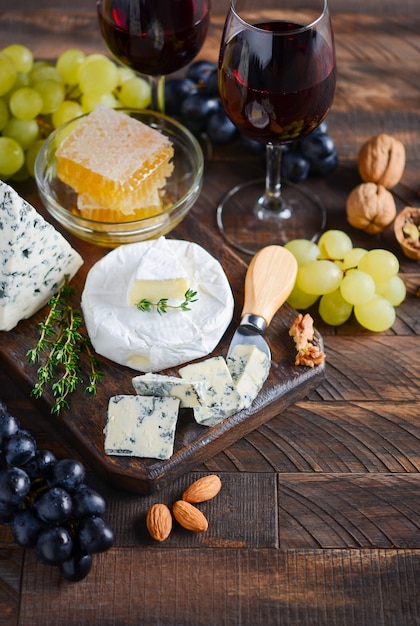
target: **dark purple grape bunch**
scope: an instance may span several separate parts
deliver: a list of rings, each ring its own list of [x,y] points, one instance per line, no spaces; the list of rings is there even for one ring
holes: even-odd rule
[[[257,154],[264,154],[265,146],[240,134],[226,113],[220,101],[218,89],[217,65],[205,60],[197,60],[190,65],[184,78],[175,78],[167,80],[165,84],[165,103],[167,115],[177,119],[196,136],[206,135],[214,145],[228,144],[239,138],[245,147]],[[333,139],[328,133],[328,125],[324,122],[309,135],[284,146],[282,161],[282,178],[294,183],[300,183],[306,180],[309,175],[326,176],[334,171],[338,164],[338,157]]]
[[[79,461],[71,459],[58,460],[50,451],[37,448],[36,441],[28,431],[21,428],[19,421],[9,413],[5,404],[0,401],[0,523],[10,525],[16,543],[22,547],[35,549],[37,560],[41,563],[58,567],[64,578],[70,581],[81,581],[91,570],[93,554],[106,551],[113,545],[113,532],[103,517],[106,507],[105,499],[85,483],[85,468]]]

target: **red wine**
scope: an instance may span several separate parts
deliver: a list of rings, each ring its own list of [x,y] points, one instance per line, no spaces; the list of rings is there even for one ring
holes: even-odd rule
[[[332,46],[328,46],[320,34],[311,29],[300,33],[292,32],[301,27],[297,24],[282,22],[267,22],[255,26],[268,32],[259,34],[255,29],[241,30],[221,50],[219,64],[219,88],[221,99],[226,111],[239,130],[252,139],[265,143],[286,143],[308,134],[318,126],[327,114],[332,104],[335,90],[335,61]],[[289,36],[275,35],[291,31]]]
[[[166,75],[186,66],[197,54],[201,48],[207,33],[210,16],[210,0],[138,0],[130,3],[125,0],[104,0],[98,3],[98,14],[102,35],[111,53],[124,64],[141,73],[149,75]]]

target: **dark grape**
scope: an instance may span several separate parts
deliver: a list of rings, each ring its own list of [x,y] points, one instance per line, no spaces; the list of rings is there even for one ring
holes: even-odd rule
[[[93,515],[100,516],[105,513],[106,505],[104,498],[95,491],[84,485],[82,485],[77,491],[72,494],[73,508],[72,515],[75,519],[80,519],[84,517]]]
[[[85,552],[92,553],[102,552],[107,550],[112,546],[114,537],[111,529],[105,521],[100,516],[91,516],[85,518],[80,521],[77,531],[80,549]]]
[[[9,465],[16,466],[21,466],[26,464],[35,456],[36,448],[36,441],[28,431],[21,429],[11,437],[4,442],[3,449],[4,458]]]
[[[204,83],[202,88],[202,92],[210,96],[217,96],[219,92],[218,89],[218,71],[216,67],[207,75]]]
[[[92,566],[92,555],[87,553],[76,553],[67,560],[60,564],[59,568],[64,578],[69,581],[74,582],[80,581],[88,575]]]
[[[186,97],[183,101],[181,107],[181,118],[182,122],[192,133],[197,135],[201,133],[205,128],[206,123],[211,113],[217,110],[221,107],[220,101],[217,97],[209,98],[199,92]]]
[[[0,401],[0,448],[4,441],[9,438],[16,434],[19,430],[20,426],[19,422],[16,418],[9,414],[4,403]]]
[[[23,548],[35,548],[38,561],[44,564],[58,565],[64,578],[70,581],[79,581],[88,575],[92,565],[92,553],[109,550],[113,543],[113,531],[101,517],[105,511],[106,503],[102,496],[85,484],[85,469],[79,461],[71,459],[57,460],[54,454],[47,450],[37,449],[36,442],[29,432],[20,428],[18,420],[10,415],[4,402],[0,401],[0,518],[0,524],[10,525],[15,542]]]
[[[300,183],[306,180],[309,174],[311,167],[311,165],[305,157],[297,151],[293,150],[285,150],[282,155],[281,172],[284,179],[294,183]]]
[[[38,536],[36,547],[36,555],[39,562],[45,564],[58,565],[68,560],[71,556],[73,548],[73,541],[69,530],[62,526],[51,526],[41,531]]]
[[[338,156],[334,151],[334,153],[322,159],[320,159],[311,163],[311,172],[316,175],[325,176],[333,172],[337,168],[338,164]]]
[[[181,111],[181,106],[183,101],[187,96],[198,92],[198,86],[191,80],[187,78],[182,79],[172,79],[165,82],[165,111],[168,116],[179,116]]]
[[[4,504],[4,510],[0,510],[0,513],[7,514],[7,508],[15,506],[22,502],[29,492],[31,484],[29,477],[25,471],[16,467],[13,467],[0,471],[0,504]]]
[[[47,450],[42,450],[38,449],[35,453],[34,458],[25,465],[25,471],[27,472],[31,479],[40,478],[47,478],[51,477],[53,467],[57,461],[55,455],[51,452]]]
[[[311,164],[327,157],[335,153],[335,145],[333,140],[329,135],[317,132],[319,133],[312,133],[306,137],[302,138],[299,142],[299,148],[303,156],[308,159]]]
[[[78,488],[83,482],[85,478],[85,470],[83,465],[79,461],[71,459],[63,459],[56,462],[54,465],[49,483],[54,486],[58,486],[63,488],[70,492],[71,492]]]
[[[187,71],[186,77],[195,83],[199,85],[204,85],[206,82],[210,74],[214,71],[215,67],[216,67],[214,63],[204,60],[197,60],[190,65]]]
[[[34,547],[36,545],[38,534],[45,526],[41,520],[37,517],[31,509],[24,509],[19,511],[15,514],[11,524],[13,535],[16,542],[19,545],[26,548]]]
[[[209,138],[214,144],[226,144],[232,142],[239,132],[223,109],[219,109],[212,113],[207,120],[206,131]]]
[[[60,487],[53,487],[45,492],[38,498],[34,504],[34,509],[41,520],[51,523],[61,523],[68,520],[72,511],[72,500],[70,494]]]

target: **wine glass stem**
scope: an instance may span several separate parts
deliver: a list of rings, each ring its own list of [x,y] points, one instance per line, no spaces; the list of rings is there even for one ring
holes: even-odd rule
[[[151,104],[150,108],[154,111],[165,114],[164,94],[165,88],[165,76],[149,76],[149,80],[151,88]]]
[[[283,145],[268,143],[266,146],[266,166],[265,189],[264,193],[259,200],[258,205],[264,210],[274,212],[285,219],[291,216],[291,212],[290,208],[286,206],[282,195],[281,164]]]

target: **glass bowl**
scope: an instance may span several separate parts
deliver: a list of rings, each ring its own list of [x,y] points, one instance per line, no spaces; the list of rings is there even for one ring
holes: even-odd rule
[[[166,134],[173,144],[174,150],[173,163],[174,169],[164,188],[162,212],[157,215],[132,221],[110,222],[92,220],[81,216],[77,209],[77,192],[57,178],[57,161],[55,153],[62,140],[75,128],[85,116],[74,119],[52,132],[45,141],[38,155],[35,165],[35,178],[40,196],[48,212],[66,229],[81,239],[103,246],[110,247],[159,237],[168,233],[183,219],[194,204],[201,191],[204,162],[202,150],[194,136],[178,122],[162,114],[147,110],[117,109]]]

